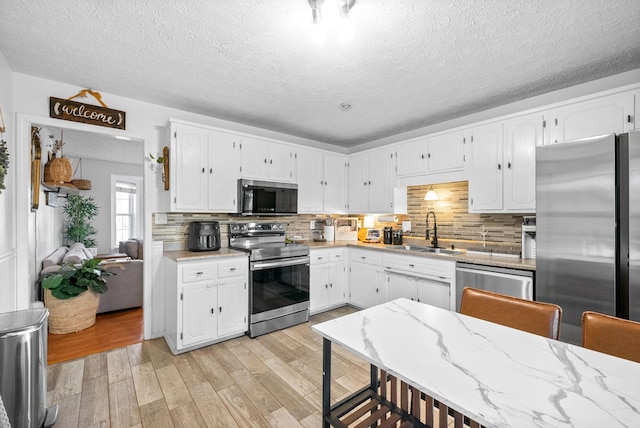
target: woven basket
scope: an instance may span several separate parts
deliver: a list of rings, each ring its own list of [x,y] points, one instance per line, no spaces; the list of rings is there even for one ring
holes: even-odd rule
[[[70,299],[64,300],[54,297],[49,289],[44,289],[45,306],[49,309],[49,319],[48,321],[49,333],[56,334],[63,334],[81,331],[94,325],[96,320],[96,314],[100,300],[100,295],[91,290],[86,291],[75,297]]]
[[[58,158],[54,156],[44,165],[44,182],[63,183],[70,183],[73,177],[73,170],[70,162],[66,157]]]

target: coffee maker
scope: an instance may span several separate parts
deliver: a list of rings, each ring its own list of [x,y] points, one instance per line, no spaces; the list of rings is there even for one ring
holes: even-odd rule
[[[523,217],[522,232],[522,244],[521,257],[524,259],[536,259],[536,217]]]

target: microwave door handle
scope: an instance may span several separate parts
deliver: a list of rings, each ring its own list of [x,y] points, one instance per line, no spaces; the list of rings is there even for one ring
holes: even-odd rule
[[[263,270],[272,268],[299,265],[307,264],[311,261],[309,257],[304,257],[304,258],[288,260],[282,260],[267,262],[255,262],[251,264],[251,270]]]

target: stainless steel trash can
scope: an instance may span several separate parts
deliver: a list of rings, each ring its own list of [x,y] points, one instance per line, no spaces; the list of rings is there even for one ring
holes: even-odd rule
[[[0,395],[10,423],[12,427],[40,427],[53,425],[57,415],[57,405],[47,410],[46,403],[47,379],[47,329],[48,311],[45,307],[0,314]]]

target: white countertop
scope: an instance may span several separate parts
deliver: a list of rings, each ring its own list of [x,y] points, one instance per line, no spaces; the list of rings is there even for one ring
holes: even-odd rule
[[[470,317],[406,299],[398,299],[393,301],[316,325],[311,328],[324,337],[342,346],[378,367],[417,387],[427,394],[488,427],[607,427],[640,427],[640,364]]]

